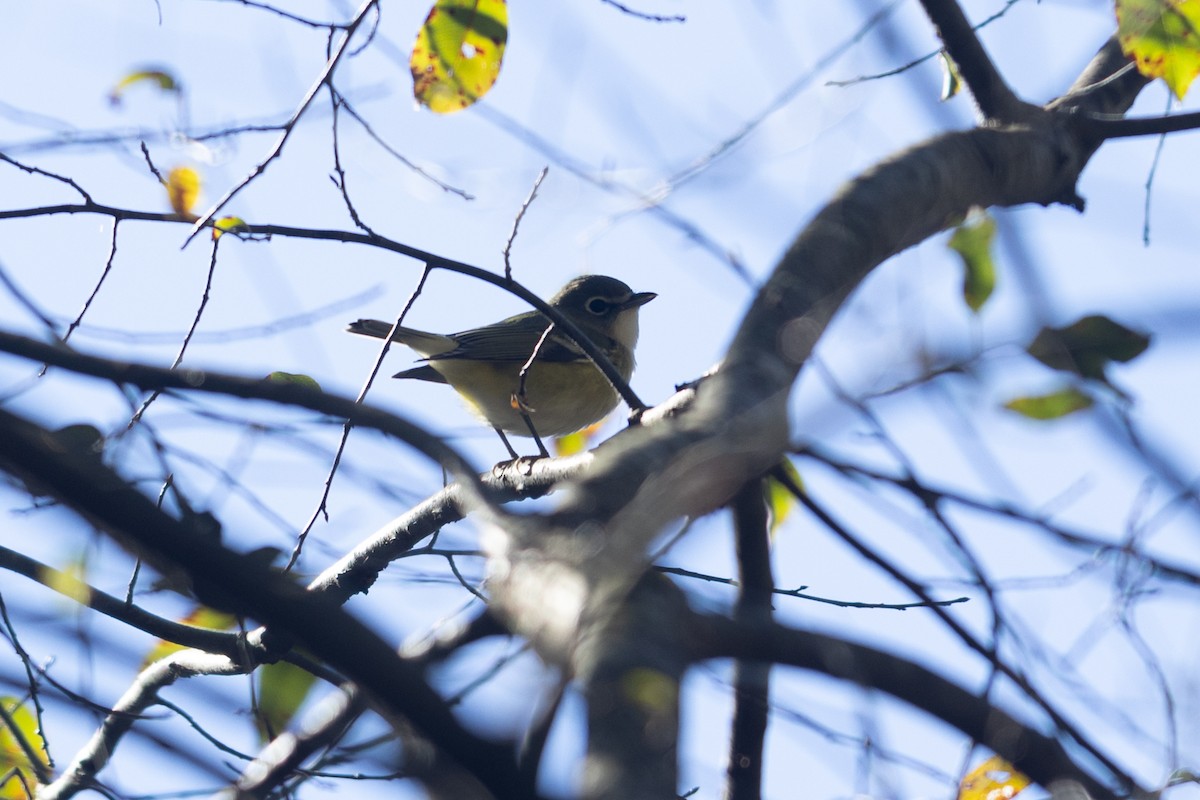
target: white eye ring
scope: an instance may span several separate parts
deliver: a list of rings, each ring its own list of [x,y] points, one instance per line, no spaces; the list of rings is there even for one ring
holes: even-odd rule
[[[589,299],[584,307],[591,313],[598,316],[603,314],[608,311],[611,305],[607,300],[602,297],[597,296]]]

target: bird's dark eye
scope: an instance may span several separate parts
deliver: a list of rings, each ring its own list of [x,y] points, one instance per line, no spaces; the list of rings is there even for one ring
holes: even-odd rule
[[[602,297],[593,297],[587,301],[585,306],[588,311],[595,315],[601,315],[610,309],[610,303]]]

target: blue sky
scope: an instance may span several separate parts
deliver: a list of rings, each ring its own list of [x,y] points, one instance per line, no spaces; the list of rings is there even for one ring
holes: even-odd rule
[[[413,105],[405,57],[426,10],[419,4],[386,5],[373,43],[339,67],[337,86],[392,149],[474,200],[446,192],[392,157],[345,115],[338,134],[348,191],[362,219],[389,238],[496,271],[516,213],[543,165],[550,170],[512,248],[515,274],[545,297],[579,273],[604,272],[660,296],[644,310],[634,389],[653,404],[718,361],[759,279],[809,217],[842,183],[877,161],[938,132],[973,124],[968,99],[937,103],[940,75],[932,60],[893,77],[832,87],[828,83],[893,69],[937,48],[916,3],[899,3],[885,27],[844,45],[882,4],[661,2],[654,12],[686,14],[686,24],[652,24],[593,0],[574,3],[513,3],[509,47],[499,83],[479,108],[440,118]],[[1088,210],[1028,208],[1000,211],[1000,282],[994,299],[976,316],[960,301],[961,270],[939,237],[882,265],[852,298],[821,344],[820,361],[848,395],[866,397],[919,377],[929,365],[974,358],[973,374],[868,401],[881,427],[835,396],[817,370],[805,371],[792,402],[793,439],[890,471],[898,467],[880,434],[897,444],[923,481],[1019,506],[1116,541],[1135,532],[1146,548],[1196,569],[1197,508],[1138,461],[1109,408],[1043,426],[1001,411],[1003,401],[1055,385],[1056,377],[1021,353],[1040,325],[1100,312],[1155,335],[1149,352],[1115,373],[1140,434],[1188,481],[1200,470],[1194,334],[1200,288],[1194,225],[1196,137],[1180,135],[1165,143],[1151,193],[1149,246],[1142,244],[1146,184],[1157,142],[1124,140],[1103,147],[1079,184]],[[102,204],[165,212],[167,202],[130,133],[141,132],[159,169],[187,163],[201,170],[210,203],[265,157],[275,132],[195,142],[179,135],[286,119],[321,70],[324,33],[233,2],[170,2],[18,4],[0,34],[0,153],[76,180]],[[1163,702],[1153,674],[1118,628],[1123,609],[1158,653],[1177,700],[1181,751],[1196,753],[1195,594],[1172,586],[1127,608],[1109,563],[1075,579],[1087,556],[987,514],[959,511],[955,519],[996,582],[1014,581],[1004,606],[1026,638],[1003,646],[1150,783],[1165,777]],[[221,241],[208,304],[183,364],[257,376],[278,370],[309,374],[329,390],[354,395],[371,367],[376,347],[341,330],[357,316],[394,317],[415,287],[421,264],[370,248],[276,237],[270,242]],[[162,400],[147,419],[171,444],[171,466],[222,518],[236,545],[288,547],[319,498],[339,426],[286,414],[293,436],[254,435],[204,419],[189,404]],[[938,783],[891,765],[863,771],[859,749],[832,744],[783,712],[801,709],[844,731],[872,728],[889,745],[955,774],[963,743],[893,704],[807,676],[787,675],[773,697],[781,709],[768,758],[768,797],[793,796],[797,771],[811,784],[805,796],[936,796]],[[170,363],[201,301],[213,248],[202,236],[183,249],[184,224],[122,222],[111,272],[73,341],[83,350],[152,363]],[[357,432],[301,567],[315,573],[442,481],[439,468]],[[112,240],[112,221],[99,215],[0,221],[0,266],[54,320],[72,319],[102,273]],[[1040,103],[1064,89],[1113,27],[1104,2],[1021,2],[982,36],[1019,94]],[[329,100],[321,94],[281,155],[226,211],[256,223],[353,229],[332,173]],[[908,498],[801,463],[805,482],[881,550],[951,595],[971,593],[953,545]],[[932,664],[970,685],[985,673],[927,613],[849,610],[791,600],[778,604],[780,618],[873,642]],[[828,597],[872,603],[912,600],[797,511],[775,538],[776,580]],[[397,640],[426,630],[469,599],[436,563],[398,564],[376,592],[350,606]],[[503,456],[503,448],[440,386],[381,382],[369,398],[447,435],[483,469]],[[55,511],[9,517],[0,541],[21,543],[55,564],[90,553],[94,581],[119,594],[128,564]],[[13,407],[54,426],[82,420],[116,432],[130,416],[128,402],[110,388],[54,374],[13,398]],[[719,796],[725,742],[720,665],[692,676],[683,786]],[[434,273],[408,321],[415,327],[458,331],[523,310],[517,300],[453,274]],[[732,575],[727,527],[720,518],[699,523],[662,562]],[[70,187],[0,164],[0,210],[76,201]],[[502,698],[529,695],[540,671],[507,673],[477,701],[488,729],[508,730],[523,717]],[[150,64],[169,68],[185,85],[186,120],[174,99],[135,86],[116,107],[106,97],[120,77]],[[1079,671],[1107,703],[1138,715],[1148,735],[1130,737],[1126,723],[1076,689],[1051,652]],[[579,740],[565,730],[556,737],[552,790],[568,785]],[[157,468],[143,438],[124,445],[150,492]],[[4,326],[35,333],[39,323],[1,291]],[[349,16],[346,3],[279,4],[318,20]],[[990,625],[978,593],[955,613],[982,636]],[[25,386],[30,365],[0,357],[0,386]],[[729,590],[688,583],[699,606],[727,607]],[[63,146],[64,137],[120,132],[119,145]],[[217,464],[253,490],[254,501],[186,456]],[[269,410],[206,400],[206,410],[255,419]],[[108,702],[130,676],[102,678],[79,671]],[[1161,113],[1167,96],[1158,86],[1142,94],[1137,113]],[[469,523],[448,529],[442,544],[475,546]],[[703,243],[650,207],[651,200],[704,235]],[[997,11],[1003,3],[968,2],[973,20]],[[384,367],[388,375],[412,361],[397,348]],[[168,614],[183,606],[161,595],[146,600]],[[755,121],[747,135],[717,158],[705,159]],[[278,325],[330,307],[305,325]],[[5,508],[22,508],[24,499],[8,491]],[[683,183],[673,179],[699,162],[705,165]],[[463,566],[477,580],[484,570],[478,559]],[[490,652],[455,669],[478,670]],[[42,653],[67,646],[47,636]],[[76,746],[63,734],[60,759]]]

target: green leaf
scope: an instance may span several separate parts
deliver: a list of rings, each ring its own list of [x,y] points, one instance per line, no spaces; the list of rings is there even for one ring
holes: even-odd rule
[[[1043,328],[1027,349],[1030,355],[1052,369],[1074,373],[1090,379],[1106,382],[1105,370],[1111,361],[1128,362],[1146,350],[1150,342],[1150,336],[1132,330],[1102,315],[1089,315],[1064,328]]]
[[[445,114],[467,108],[488,92],[498,77],[507,41],[507,8],[504,0],[437,0],[419,33],[410,58],[416,100],[436,113]]]
[[[256,719],[259,735],[264,742],[286,730],[295,714],[307,697],[315,681],[315,676],[297,666],[282,661],[260,667],[258,671],[258,714]]]
[[[996,221],[989,215],[983,214],[973,220],[959,225],[947,245],[960,256],[964,266],[963,297],[972,311],[978,312],[990,297],[995,287],[996,277],[995,267],[991,252],[996,232]]]
[[[0,800],[27,800],[26,785],[32,789],[37,785],[34,758],[43,768],[48,769],[48,760],[43,739],[39,731],[37,718],[18,698],[0,696],[0,705],[4,709],[7,719],[0,718],[0,778],[5,778],[12,772],[18,772],[24,779],[24,784],[14,777],[0,787]]]
[[[1094,402],[1091,397],[1074,387],[1067,387],[1048,394],[1037,396],[1027,396],[1013,399],[1006,403],[1004,407],[1028,418],[1036,420],[1054,420],[1091,407]]]
[[[1162,78],[1176,97],[1182,100],[1191,83],[1200,72],[1200,0],[1117,0],[1118,37],[1124,53],[1133,57],[1139,71],[1148,78]]]
[[[276,371],[267,375],[266,380],[270,381],[303,386],[320,391],[321,387],[317,381],[311,377],[303,374],[297,374],[280,371]]]

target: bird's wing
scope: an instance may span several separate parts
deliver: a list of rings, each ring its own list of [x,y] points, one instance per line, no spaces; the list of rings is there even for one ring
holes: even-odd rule
[[[516,361],[523,362],[531,356],[551,322],[538,312],[527,312],[494,325],[460,332],[450,336],[458,345],[452,350],[430,356],[431,360],[454,359],[467,359],[489,361]],[[555,362],[567,362],[586,359],[581,350],[570,340],[554,330],[538,351],[539,360]]]

